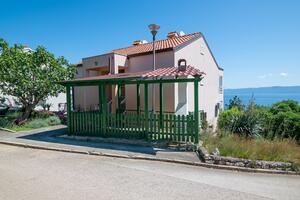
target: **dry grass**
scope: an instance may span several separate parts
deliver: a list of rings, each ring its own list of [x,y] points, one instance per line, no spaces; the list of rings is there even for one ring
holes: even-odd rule
[[[276,139],[278,140],[254,139],[250,139],[242,138],[238,136],[234,135],[213,136],[210,134],[204,134],[202,138],[204,146],[207,148],[210,153],[216,148],[218,148],[222,156],[228,156],[242,158],[246,159],[261,160],[274,161],[291,162],[297,166],[300,166],[300,146],[293,141],[288,139],[282,140]]]

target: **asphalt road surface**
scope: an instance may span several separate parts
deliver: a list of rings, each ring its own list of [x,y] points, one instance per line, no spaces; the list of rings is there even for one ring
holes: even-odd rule
[[[258,199],[300,199],[300,176],[259,174],[221,170],[167,163],[92,156],[32,149],[2,145],[0,145],[0,200],[11,200],[28,199],[33,200],[62,199],[67,200],[86,199],[90,200],[95,199],[120,199],[124,200],[143,199],[182,199],[186,200],[195,199],[224,199],[228,200],[239,199],[249,199],[253,200]]]

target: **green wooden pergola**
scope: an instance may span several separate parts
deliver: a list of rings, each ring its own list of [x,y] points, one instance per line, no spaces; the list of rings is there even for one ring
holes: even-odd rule
[[[164,73],[160,73],[161,69],[149,72],[127,73],[84,78],[59,82],[66,87],[67,105],[67,114],[68,134],[73,135],[95,136],[108,137],[137,138],[141,138],[151,140],[167,140],[171,142],[187,142],[198,143],[199,139],[199,83],[202,79],[204,73],[190,67],[184,74],[175,68],[170,68],[170,70],[177,70],[173,74],[164,69]],[[193,83],[194,87],[194,112],[186,115],[177,115],[164,112],[164,84],[168,83]],[[107,96],[105,88],[109,85],[116,85],[120,88],[123,85],[136,85],[136,112],[132,113],[109,113],[107,107]],[[95,111],[77,111],[73,110],[73,102],[71,96],[72,87],[81,87],[83,86],[98,86],[99,96],[99,110]],[[150,84],[159,84],[159,113],[154,113],[150,112],[148,98]],[[144,85],[144,113],[141,112],[141,85]],[[121,96],[119,88],[117,95],[117,100]],[[118,100],[118,107],[121,105]]]

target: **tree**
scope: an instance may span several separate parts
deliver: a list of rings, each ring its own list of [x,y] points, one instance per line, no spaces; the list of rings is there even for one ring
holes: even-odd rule
[[[272,113],[274,114],[278,114],[280,112],[286,112],[290,111],[298,113],[296,112],[299,112],[300,114],[300,107],[298,103],[298,102],[291,100],[285,100],[281,101],[272,105],[271,110]]]
[[[234,95],[233,99],[230,99],[229,102],[228,109],[232,109],[230,108],[236,107],[240,110],[243,110],[244,106],[241,99],[239,97],[235,96]]]
[[[72,66],[64,57],[56,57],[42,46],[38,46],[35,50],[24,49],[23,45],[15,45],[10,47],[7,42],[0,38],[0,91],[4,94],[16,97],[22,105],[24,109],[22,120],[24,120],[28,118],[35,107],[39,102],[44,100],[50,96],[57,96],[59,93],[64,91],[63,86],[57,84],[58,81],[74,79],[76,68],[73,64]]]

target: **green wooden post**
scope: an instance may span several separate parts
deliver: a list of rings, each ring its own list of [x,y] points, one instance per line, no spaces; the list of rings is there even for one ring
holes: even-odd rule
[[[163,83],[159,83],[159,91],[160,105],[160,109],[159,124],[160,128],[163,128],[163,120],[164,104],[163,89]]]
[[[100,114],[101,128],[104,134],[105,134],[106,130],[106,122],[105,118],[106,110],[106,102],[105,97],[106,95],[105,86],[104,84],[100,84],[98,87],[99,93],[99,104]]]
[[[121,86],[119,83],[118,88],[117,95],[118,99],[117,97],[118,101],[118,113],[120,113],[121,109],[120,111],[121,105]]]
[[[102,84],[99,84],[98,87],[99,103],[99,111],[100,115],[99,116],[100,124],[99,133],[103,134],[102,133],[103,129],[103,124],[104,126],[103,121],[103,112],[102,107],[103,109],[102,103],[103,105],[102,95],[103,97],[102,92]]]
[[[102,113],[103,112],[102,109],[103,106],[101,105],[103,104],[102,99],[102,95],[103,97],[102,92],[102,85],[100,85],[102,84],[98,85],[98,89],[99,101],[99,112]]]
[[[148,83],[145,83],[144,86],[144,104],[145,120],[145,128],[146,130],[145,131],[147,139],[149,136],[148,137],[149,125],[149,117],[148,102]]]
[[[140,112],[140,85],[141,84],[137,83],[137,92],[136,90],[137,96],[137,113],[139,116]]]
[[[198,97],[199,93],[199,79],[195,78],[194,85],[194,108],[195,124],[195,143],[198,144],[199,140],[199,132],[198,134],[199,128],[199,100],[198,102],[199,96]]]
[[[107,124],[106,116],[107,112],[107,108],[106,110],[107,107],[106,102],[107,104],[106,99],[106,86],[107,85],[103,84],[101,90],[102,88],[102,102],[101,100],[102,104],[102,108],[103,120],[103,124],[104,130],[103,128],[104,134],[106,134]]]
[[[103,110],[104,114],[107,114],[107,110],[108,112],[107,107],[107,95],[106,88],[106,84],[103,84],[102,87],[103,87],[102,90],[103,102],[102,107],[103,105]]]
[[[67,106],[67,116],[68,132],[69,136],[71,133],[71,111],[72,113],[71,108],[71,93],[70,95],[71,88],[68,84],[66,87]]]

